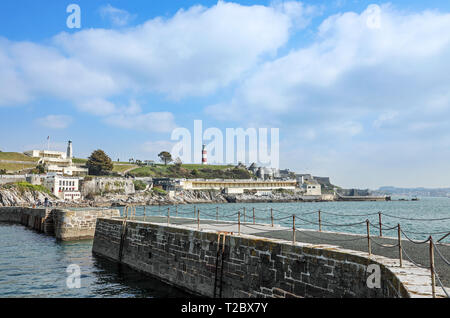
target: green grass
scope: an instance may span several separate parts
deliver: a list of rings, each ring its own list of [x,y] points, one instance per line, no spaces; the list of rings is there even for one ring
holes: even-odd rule
[[[131,168],[136,168],[139,166],[128,164],[114,164],[113,168],[113,172],[115,172],[122,173]]]
[[[73,158],[72,161],[74,164],[85,164],[87,161],[87,159],[75,158]]]
[[[72,159],[73,163],[80,164],[85,164],[88,160],[89,159],[78,158],[74,158]],[[113,161],[111,162],[115,165],[127,165],[125,164],[132,165],[128,162],[121,162]]]
[[[8,188],[12,188],[14,187],[18,189],[22,192],[29,191],[37,191],[45,193],[53,197],[54,196],[48,189],[41,185],[33,185],[27,182],[15,182],[17,183],[7,184],[1,187],[8,189]]]
[[[0,152],[0,160],[20,161],[38,162],[39,158],[36,158],[30,157],[24,154],[15,152]]]
[[[194,164],[186,164],[179,167],[172,165],[160,165],[141,167],[135,169],[128,172],[128,174],[138,177],[159,177],[180,178],[195,179],[193,178],[215,179],[219,178],[224,179],[248,179],[253,176],[245,169],[237,169],[233,166],[229,166],[221,165],[223,166],[206,165],[206,166]]]
[[[31,169],[36,167],[36,164],[24,164],[12,163],[8,163],[0,162],[0,170],[6,169],[5,170],[8,172],[17,172],[26,169]]]
[[[165,190],[158,188],[153,188],[152,191],[157,194],[166,195],[167,195],[167,192]]]
[[[189,169],[206,169],[221,170],[225,170],[235,167],[232,165],[210,165],[192,164],[184,164],[183,163],[182,168]]]

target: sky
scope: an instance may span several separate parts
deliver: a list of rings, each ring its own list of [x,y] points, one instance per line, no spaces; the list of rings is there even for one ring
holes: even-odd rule
[[[297,172],[330,177],[334,184],[349,188],[377,188],[381,186],[416,187],[450,187],[450,1],[393,1],[389,2],[338,0],[322,1],[207,1],[39,0],[5,0],[0,2],[0,150],[21,152],[46,146],[50,135],[50,148],[64,151],[68,139],[73,141],[75,156],[85,158],[95,149],[102,149],[114,160],[157,160],[157,154],[174,146],[171,135],[175,128],[183,127],[193,131],[194,120],[202,120],[203,128],[217,128],[225,133],[225,128],[279,128],[280,167]],[[67,6],[75,3],[80,7],[81,28],[69,28]]]

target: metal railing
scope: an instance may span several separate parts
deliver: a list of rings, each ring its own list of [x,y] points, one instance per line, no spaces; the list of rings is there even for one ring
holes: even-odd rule
[[[292,228],[292,243],[296,244],[296,233],[300,233],[303,235],[316,239],[324,239],[306,231],[302,231],[298,229],[298,225],[314,225],[318,227],[318,232],[322,232],[322,227],[365,227],[365,235],[348,239],[339,239],[333,238],[333,242],[348,242],[362,240],[367,240],[367,252],[370,258],[372,254],[372,243],[379,247],[388,249],[397,248],[398,252],[399,266],[403,268],[403,255],[415,266],[430,270],[431,285],[433,298],[436,298],[436,281],[442,289],[445,295],[449,297],[448,293],[436,271],[435,264],[435,255],[436,253],[446,266],[450,266],[450,261],[446,259],[436,244],[449,236],[450,232],[446,231],[442,231],[430,233],[424,232],[407,231],[402,228],[400,223],[394,226],[388,226],[382,222],[382,216],[393,218],[397,218],[401,220],[428,222],[450,220],[450,218],[423,219],[395,216],[381,212],[362,214],[343,214],[318,210],[299,214],[295,214],[271,208],[267,209],[252,208],[250,215],[245,207],[241,208],[236,212],[228,214],[219,214],[219,207],[212,207],[202,206],[201,212],[197,206],[183,206],[181,210],[178,205],[174,207],[167,207],[166,211],[163,215],[160,205],[157,214],[160,216],[165,216],[169,225],[171,221],[171,216],[193,219],[197,224],[197,230],[200,230],[202,217],[210,218],[205,220],[225,221],[226,223],[219,225],[222,227],[229,227],[237,225],[238,235],[241,235],[241,227],[245,227],[257,230],[262,230],[256,227],[257,221],[270,222],[261,224],[274,227],[275,222],[282,221],[286,222],[291,218]],[[414,261],[405,250],[402,244],[403,238],[412,243],[418,245],[429,244],[429,266],[423,266]],[[378,215],[378,224],[374,224],[367,219],[359,222],[347,223],[336,223],[324,220],[322,215],[332,215],[342,217],[366,217]],[[378,237],[383,239],[383,231],[391,231],[396,230],[397,234],[397,243],[388,245],[376,241],[370,231],[372,227],[378,230]],[[123,218],[125,223],[128,220],[136,220],[136,205],[126,205],[123,210]],[[409,237],[409,234],[422,235],[428,235],[427,239],[420,241],[415,240]],[[256,217],[256,211],[270,211],[270,217]],[[303,218],[304,216],[317,214],[317,222]],[[143,210],[143,221],[145,222],[148,216],[152,216],[147,214],[146,206],[142,206]],[[441,235],[445,235],[437,240],[433,239],[432,235]],[[274,217],[274,211],[287,216]],[[247,222],[247,217],[251,223]],[[297,221],[305,222],[301,224]]]

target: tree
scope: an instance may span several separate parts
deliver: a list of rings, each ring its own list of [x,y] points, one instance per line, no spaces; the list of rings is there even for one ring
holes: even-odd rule
[[[160,159],[162,163],[163,161],[166,166],[168,162],[169,163],[173,161],[172,157],[170,153],[166,151],[161,152],[158,156]]]
[[[43,164],[36,165],[38,166],[36,168],[39,174],[44,174],[46,170],[46,165],[45,163]]]
[[[95,150],[88,159],[86,166],[88,167],[90,176],[91,175],[106,175],[110,173],[113,169],[113,164],[109,156],[108,157],[104,151],[99,149],[100,150]]]

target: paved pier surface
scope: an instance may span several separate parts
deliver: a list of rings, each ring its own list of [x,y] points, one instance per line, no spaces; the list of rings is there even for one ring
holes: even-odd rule
[[[368,248],[367,237],[362,235],[331,232],[308,230],[297,228],[296,237],[296,241],[306,243],[335,245],[346,249],[367,252]],[[279,239],[290,241],[292,240],[292,229],[278,225],[256,224],[246,222],[241,224],[239,233],[261,237]],[[429,266],[429,244],[415,244],[403,238],[402,246],[410,258],[417,264],[427,267]],[[235,222],[204,220],[200,220],[200,230],[207,230],[233,232],[236,235],[239,231],[238,226]],[[450,287],[450,266],[446,264],[439,255],[435,251],[435,263],[436,271],[445,287]],[[399,254],[398,247],[393,247],[387,248],[378,246],[372,242],[372,254],[383,256],[394,259],[399,259]],[[194,229],[198,228],[197,220],[194,219],[170,217],[170,224],[177,225],[182,225]],[[385,245],[393,245],[397,244],[397,239],[374,236],[371,238],[377,243]],[[153,216],[147,216],[144,221],[161,224],[167,224],[167,217]],[[450,260],[450,244],[437,244],[438,248],[446,259]],[[409,259],[403,254],[403,261],[409,261]],[[136,217],[136,220],[143,221],[143,217]],[[436,281],[437,288],[440,288]]]

